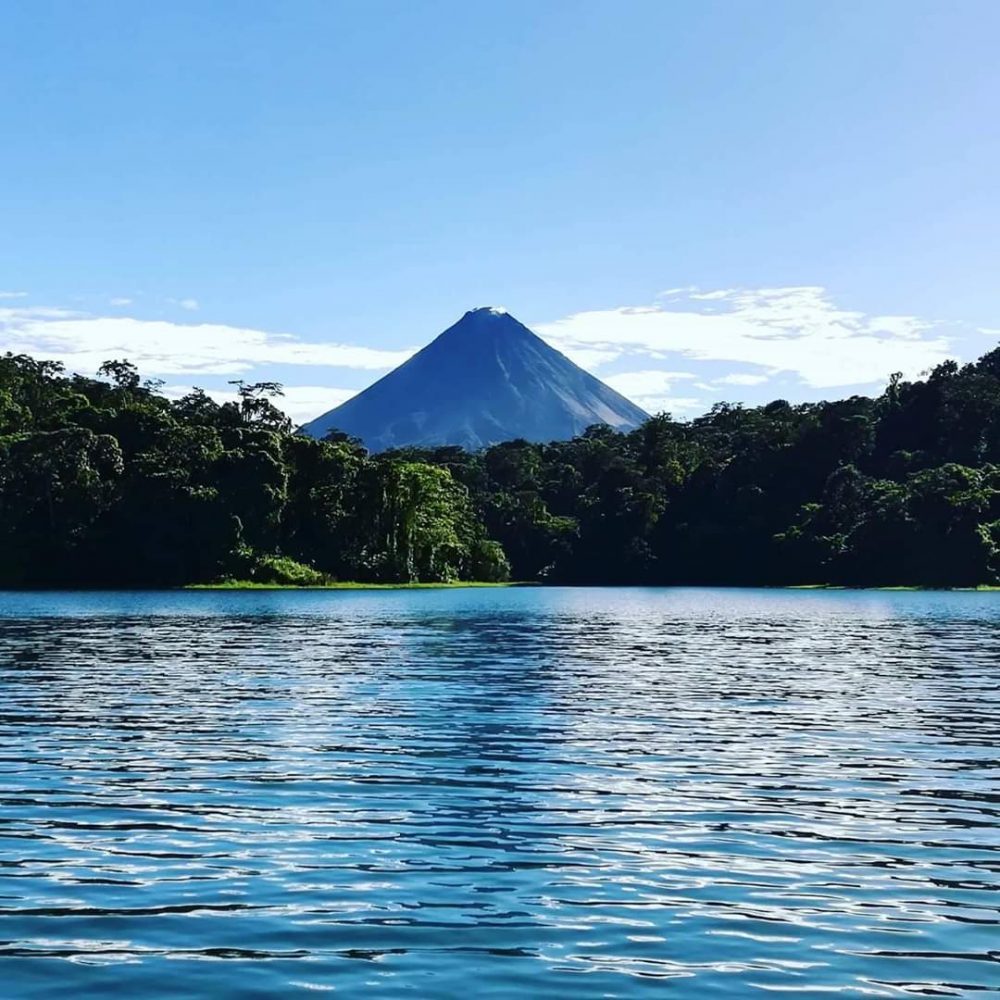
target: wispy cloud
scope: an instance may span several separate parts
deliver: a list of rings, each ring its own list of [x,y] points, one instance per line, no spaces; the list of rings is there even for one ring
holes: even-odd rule
[[[668,411],[678,414],[682,414],[702,408],[702,402],[698,397],[674,395],[673,385],[678,382],[689,383],[697,378],[691,373],[652,369],[644,370],[618,373],[606,377],[605,381],[613,388],[635,402],[649,413]]]
[[[604,365],[614,359],[654,358],[660,360],[728,361],[756,367],[765,378],[779,373],[795,377],[806,387],[814,389],[871,385],[885,380],[895,370],[912,377],[949,357],[950,341],[942,326],[908,315],[876,316],[837,307],[823,287],[799,286],[755,289],[703,291],[675,288],[664,294],[659,305],[582,312],[536,327],[537,332],[570,356],[583,351],[598,352]]]
[[[123,307],[132,304],[133,299],[126,297],[113,297],[109,299],[109,304],[116,307]]]
[[[739,386],[761,400],[771,391],[793,398],[814,398],[818,391],[878,386],[895,370],[913,377],[952,355],[949,327],[909,315],[874,315],[838,307],[822,287],[807,286],[752,289],[672,289],[657,297],[658,304],[581,312],[533,328],[546,340],[650,412],[666,410],[685,417],[701,411]],[[410,358],[414,349],[390,350],[340,342],[318,343],[290,334],[222,324],[142,319],[121,313],[104,316],[58,307],[28,305],[19,291],[0,294],[0,349],[64,362],[70,370],[91,374],[108,358],[128,358],[147,376],[165,377],[181,395],[189,382],[202,385],[220,400],[232,396],[222,382],[231,377],[274,378],[275,370],[340,368],[380,374]],[[290,386],[283,405],[295,421],[310,419],[343,401],[357,390],[316,386],[325,373],[306,374],[310,384]],[[110,304],[127,313],[128,297],[115,297]],[[983,329],[982,334],[997,337],[999,331]]]
[[[198,300],[192,297],[179,298],[173,297],[167,297],[164,301],[171,305],[187,311],[196,311],[200,308],[200,304]]]
[[[154,375],[202,374],[241,375],[261,366],[289,365],[294,366],[339,367],[375,371],[385,370],[400,364],[414,352],[410,350],[384,350],[349,344],[308,342],[292,335],[218,324],[191,324],[120,316],[98,317],[56,308],[0,308],[0,340],[6,350],[64,362],[70,370],[92,373],[108,358],[128,358],[145,374]]]
[[[611,346],[604,348],[596,347],[592,348],[571,343],[558,343],[554,341],[549,342],[576,364],[585,369],[593,371],[605,364],[619,358],[622,352],[617,348]]]
[[[760,385],[768,381],[770,376],[766,374],[738,373],[732,373],[713,380],[715,385],[750,386],[755,386]]]
[[[284,412],[297,424],[302,424],[339,405],[357,393],[356,389],[337,388],[309,385],[289,385],[284,387],[283,396],[274,400],[275,405]],[[193,385],[180,385],[170,384],[162,387],[162,393],[172,399],[179,399],[193,391]],[[237,400],[238,396],[235,390],[208,388],[204,390],[211,398],[220,403]]]

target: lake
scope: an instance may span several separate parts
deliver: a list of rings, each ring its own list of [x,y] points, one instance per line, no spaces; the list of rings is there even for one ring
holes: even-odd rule
[[[0,992],[6,997],[275,997],[316,992],[426,997],[744,997],[791,991],[807,996],[986,996],[1000,990],[1000,594],[527,588],[491,590],[0,594]]]

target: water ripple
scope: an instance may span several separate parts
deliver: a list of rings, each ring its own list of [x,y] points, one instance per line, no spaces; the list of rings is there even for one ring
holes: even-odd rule
[[[229,996],[278,996],[319,990],[445,997],[744,996],[788,990],[806,996],[980,996],[1000,993],[1000,595],[534,589],[509,591],[0,595],[0,951],[6,996]]]

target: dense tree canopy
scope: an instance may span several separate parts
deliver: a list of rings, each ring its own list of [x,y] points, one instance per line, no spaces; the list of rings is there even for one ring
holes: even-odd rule
[[[291,424],[273,401],[281,392],[277,383],[237,384],[238,402],[219,405],[199,389],[175,402],[164,397],[126,362],[112,361],[102,366],[100,380],[65,375],[57,364],[9,355],[0,359],[0,586],[154,586],[204,582],[229,577],[276,582],[315,583],[332,578],[378,581],[443,581],[473,578],[506,579],[509,567],[501,549],[487,538],[468,493],[445,469],[420,463],[375,459],[349,439],[318,441],[291,432]]]
[[[925,380],[908,382],[894,375],[881,396],[792,405],[782,400],[752,408],[722,403],[692,422],[677,422],[662,413],[627,435],[597,426],[575,440],[541,445],[515,440],[472,455],[453,448],[398,452],[395,457],[441,465],[470,490],[488,534],[502,544],[516,578],[568,583],[929,585],[962,586],[997,582],[1000,571],[1000,349],[971,365],[940,364]]]
[[[58,364],[11,355],[0,358],[0,586],[162,586],[232,577],[305,583],[337,578],[367,581],[528,580],[568,583],[730,584],[969,585],[997,582],[1000,571],[1000,354],[999,349],[970,365],[942,364],[919,382],[893,377],[881,396],[794,405],[780,400],[752,409],[723,403],[689,423],[658,415],[627,435],[599,425],[574,440],[539,445],[515,440],[472,454],[457,448],[405,449],[371,457],[357,442],[337,433],[320,442],[296,433],[280,409],[280,385],[237,383],[238,402],[219,405],[201,390],[171,401],[124,360],[105,363],[96,380],[64,373]]]

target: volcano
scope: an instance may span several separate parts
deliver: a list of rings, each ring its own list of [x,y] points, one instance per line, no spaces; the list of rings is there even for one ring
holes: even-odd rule
[[[356,396],[303,426],[303,431],[317,438],[336,430],[358,438],[374,453],[394,447],[456,445],[472,450],[520,437],[535,442],[570,439],[592,424],[606,424],[618,430],[631,430],[649,417],[643,410],[571,361],[506,312],[493,306],[473,309],[416,354]]]

